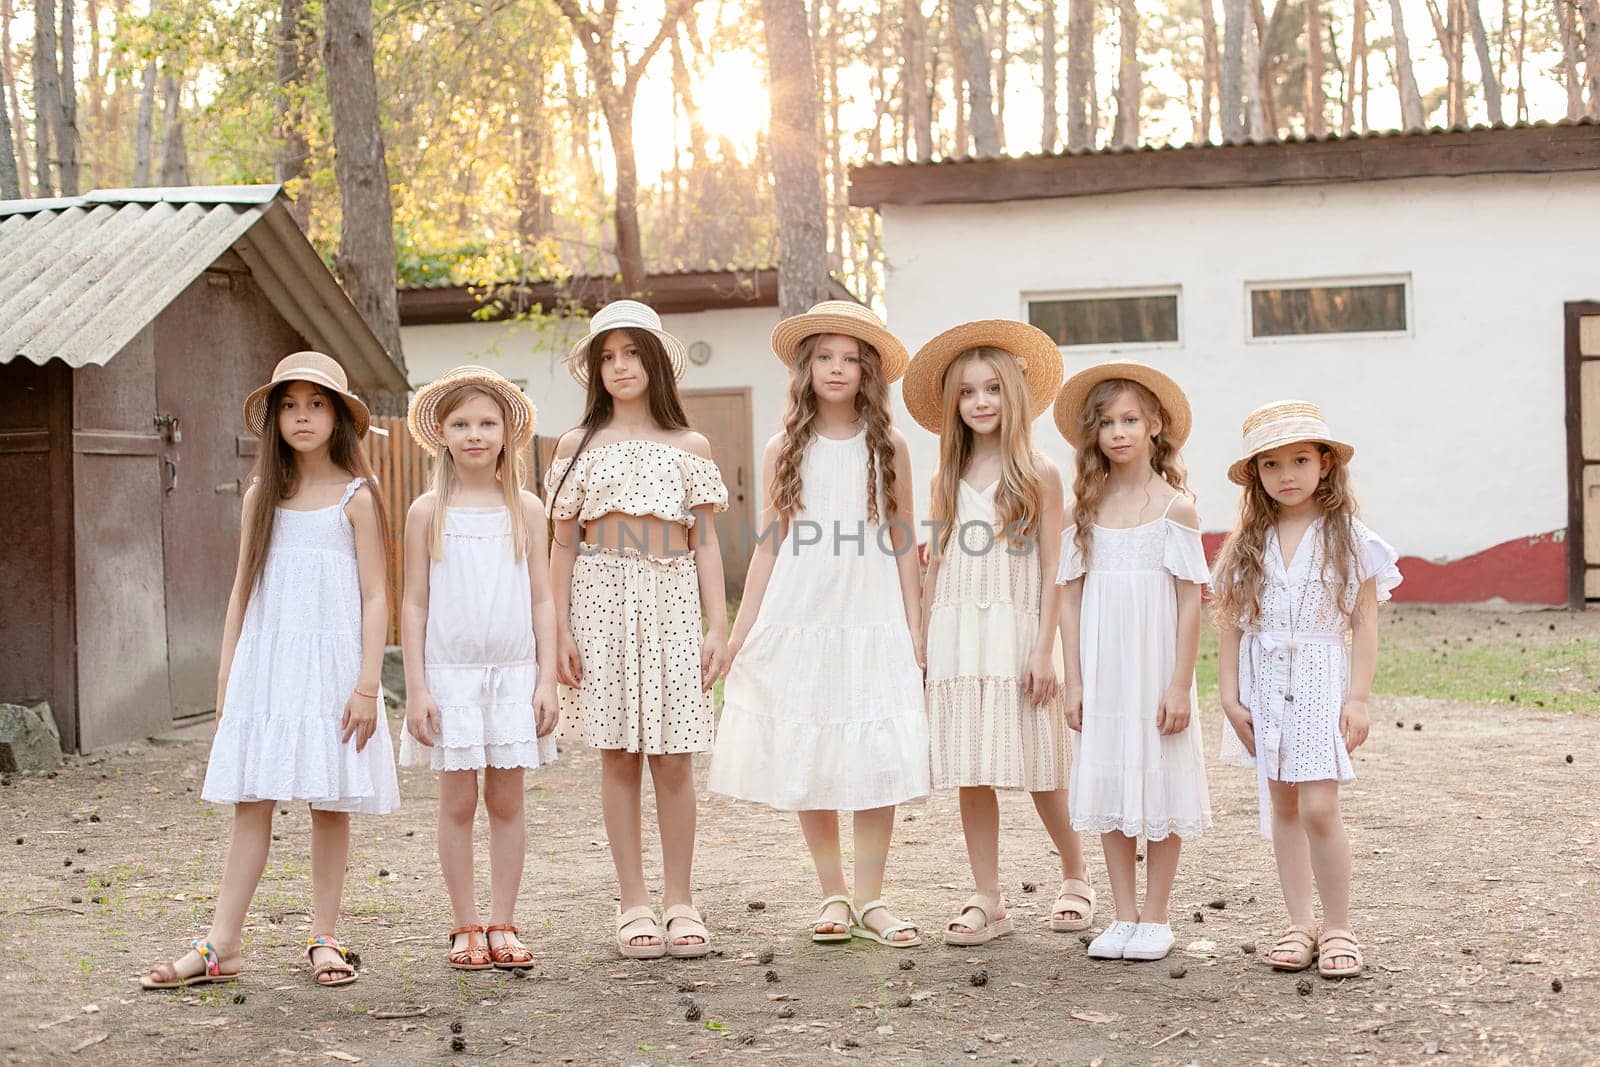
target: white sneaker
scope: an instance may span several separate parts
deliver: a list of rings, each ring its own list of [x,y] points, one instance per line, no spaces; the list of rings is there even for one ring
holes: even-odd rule
[[[1168,955],[1174,945],[1174,936],[1168,923],[1153,923],[1139,922],[1131,938],[1125,943],[1122,954],[1124,959],[1140,961],[1152,961],[1161,959]]]
[[[1120,959],[1124,957],[1124,950],[1139,928],[1139,924],[1127,921],[1114,921],[1099,935],[1088,946],[1088,957],[1095,959]]]

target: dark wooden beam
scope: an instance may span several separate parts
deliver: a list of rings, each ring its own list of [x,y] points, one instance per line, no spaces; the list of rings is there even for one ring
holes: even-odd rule
[[[579,309],[590,315],[606,303],[623,295],[621,283],[616,279],[577,276],[563,282],[539,281],[488,286],[460,286],[400,289],[399,294],[400,321],[403,326],[504,319],[538,309],[547,314],[563,314]],[[648,275],[644,300],[663,315],[732,308],[777,307],[777,269],[702,271]]]

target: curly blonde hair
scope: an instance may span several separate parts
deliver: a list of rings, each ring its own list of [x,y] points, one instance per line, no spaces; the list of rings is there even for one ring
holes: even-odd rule
[[[895,446],[890,436],[891,422],[888,405],[888,384],[884,377],[878,352],[868,343],[855,338],[861,351],[861,378],[854,404],[856,413],[866,426],[867,462],[867,521],[876,523],[898,511],[894,468]],[[797,350],[784,419],[783,440],[776,463],[774,504],[781,516],[790,519],[802,509],[802,483],[801,466],[805,451],[814,435],[817,401],[812,382],[811,365],[821,334],[806,337]]]
[[[1075,526],[1074,541],[1086,570],[1090,559],[1093,524],[1110,470],[1110,462],[1098,446],[1099,422],[1104,409],[1125,392],[1133,394],[1147,418],[1159,419],[1163,428],[1152,437],[1150,463],[1153,470],[1179,493],[1189,494],[1179,450],[1164,433],[1171,419],[1155,394],[1142,384],[1128,379],[1108,379],[1097,384],[1087,397],[1077,426],[1076,463],[1072,516]]]

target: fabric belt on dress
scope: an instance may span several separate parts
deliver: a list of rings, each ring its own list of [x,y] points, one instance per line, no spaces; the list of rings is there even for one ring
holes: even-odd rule
[[[1303,647],[1311,644],[1344,647],[1344,633],[1268,630],[1248,633],[1253,705],[1250,709],[1255,745],[1255,761],[1258,789],[1260,832],[1268,841],[1272,839],[1269,778],[1276,778],[1281,768],[1284,706],[1296,703],[1293,686],[1295,654]],[[1287,653],[1290,684],[1282,702],[1271,700],[1268,673],[1271,667],[1269,657]]]

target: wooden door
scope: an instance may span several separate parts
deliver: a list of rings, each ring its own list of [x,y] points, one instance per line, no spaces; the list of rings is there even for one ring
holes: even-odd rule
[[[755,483],[760,474],[753,462],[751,398],[748,388],[685,390],[680,394],[692,428],[706,435],[710,442],[713,455],[729,491],[729,508],[718,517],[717,530],[720,541],[727,595],[732,599],[741,596],[750,559],[755,523]]]
[[[1600,302],[1582,302],[1567,304],[1566,340],[1567,420],[1569,471],[1569,605],[1578,608],[1600,601]]]

